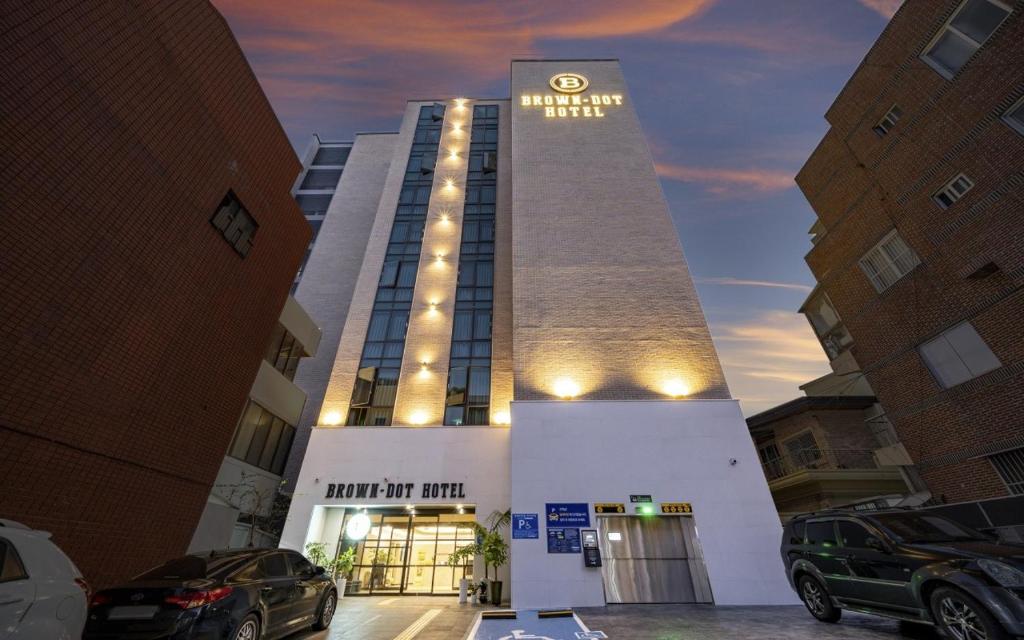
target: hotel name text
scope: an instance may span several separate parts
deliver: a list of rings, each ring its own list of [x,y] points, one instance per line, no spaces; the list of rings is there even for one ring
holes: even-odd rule
[[[539,107],[544,109],[544,116],[550,118],[600,118],[605,117],[606,109],[622,106],[623,100],[622,94],[601,94],[593,93],[586,95],[575,94],[571,95],[555,95],[525,94],[521,96],[520,105],[525,108]]]

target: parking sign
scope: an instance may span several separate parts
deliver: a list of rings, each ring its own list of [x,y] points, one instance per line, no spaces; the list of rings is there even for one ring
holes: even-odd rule
[[[539,538],[538,514],[534,513],[532,514],[514,513],[512,516],[512,539],[535,539]]]

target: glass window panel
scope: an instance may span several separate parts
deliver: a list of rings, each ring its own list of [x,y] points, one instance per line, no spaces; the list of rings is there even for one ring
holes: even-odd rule
[[[978,47],[965,38],[947,30],[939,39],[928,53],[927,56],[932,59],[951,74],[957,73]]]
[[[451,353],[452,358],[469,358],[471,355],[471,342],[453,342]]]
[[[387,336],[389,340],[404,340],[407,326],[408,314],[404,312],[400,312],[394,311],[391,315]]]
[[[484,286],[489,287],[493,285],[493,264],[489,262],[478,262],[476,265],[476,286]]]
[[[404,187],[400,193],[399,204],[412,204],[415,196],[415,187]]]
[[[470,369],[468,389],[468,404],[485,404],[489,402],[490,382],[490,369],[485,367],[474,367]]]
[[[405,288],[403,289],[399,289],[395,291],[394,300],[396,302],[408,302],[412,300],[413,292],[412,288]]]
[[[395,300],[396,290],[387,288],[382,288],[378,290],[376,297],[376,301],[383,302],[390,302]]]
[[[388,358],[401,358],[403,352],[404,344],[403,342],[388,342],[383,344],[384,348],[383,353],[383,357]]]
[[[960,31],[974,40],[979,44],[983,44],[1008,14],[1006,10],[987,0],[968,0],[952,21],[952,25]]]
[[[488,407],[468,407],[465,423],[467,425],[485,425],[489,424],[488,413]]]
[[[479,235],[479,241],[492,242],[494,239],[494,233],[495,223],[492,221],[488,221],[484,222],[480,222]]]
[[[483,204],[494,204],[496,201],[496,188],[493,186],[485,186],[481,188],[480,197],[480,202]]]
[[[463,422],[464,407],[460,406],[450,406],[446,408],[445,412],[444,425],[461,426]]]
[[[284,421],[279,418],[274,417],[268,429],[268,435],[264,444],[263,449],[256,466],[262,469],[269,470],[273,461],[277,447],[285,425]]]
[[[300,189],[333,189],[335,188],[342,173],[342,169],[311,169],[307,171]]]
[[[391,287],[395,286],[396,280],[398,275],[399,265],[399,261],[389,261],[384,263],[379,282],[379,286],[386,287]]]
[[[490,342],[482,342],[478,341],[472,343],[472,357],[477,358],[483,358],[490,357],[491,353],[491,346]]]
[[[402,262],[398,273],[397,286],[402,287],[413,287],[415,283],[418,265],[417,262],[409,261]]]
[[[333,196],[329,194],[297,194],[295,197],[297,203],[304,213],[308,215],[325,215],[329,205]]]
[[[393,227],[389,242],[403,242],[408,238],[410,223],[408,222],[396,222]]]
[[[458,273],[457,282],[457,286],[471,286],[474,284],[474,280],[476,267],[476,263],[469,262],[460,264]]]
[[[454,314],[453,325],[453,341],[471,340],[473,337],[473,312],[459,311]]]
[[[414,204],[428,204],[431,190],[430,187],[421,187],[416,190],[416,194]]]
[[[278,474],[282,474],[289,454],[295,431],[294,427],[284,422],[284,429],[282,434],[269,470],[273,473]]]
[[[351,150],[349,147],[322,147],[316,152],[312,165],[344,165],[348,158]]]
[[[478,238],[478,223],[476,222],[467,221],[464,225],[462,238],[463,242],[475,242]]]
[[[376,367],[363,367],[358,370],[352,397],[352,404],[356,406],[369,404],[372,390],[373,382],[376,376]],[[362,416],[362,414],[357,415]]]
[[[231,449],[230,456],[240,459],[244,459],[249,448],[255,431],[263,412],[262,408],[250,400],[245,410],[239,423]]]
[[[270,430],[271,424],[274,418],[268,411],[262,410],[260,418],[253,435],[252,440],[244,459],[248,463],[257,466],[265,443]]]
[[[467,369],[462,367],[452,367],[449,373],[447,400],[447,405],[460,405],[465,403],[465,398],[467,379]]]
[[[398,370],[394,369],[380,369],[377,374],[377,378],[374,388],[372,403],[373,407],[392,407],[394,404],[398,381]]]
[[[478,340],[490,338],[491,334],[491,313],[488,311],[479,311],[474,314],[474,324],[473,337]]]
[[[469,287],[462,287],[457,289],[456,300],[459,301],[471,301],[475,298],[473,294],[474,290]]]
[[[999,360],[980,336],[970,322],[965,322],[946,332],[946,336],[950,344],[967,367],[973,376],[977,376],[1002,366]]]
[[[367,341],[383,341],[386,337],[390,316],[390,312],[384,311],[373,312],[371,318],[370,325],[368,330]]]

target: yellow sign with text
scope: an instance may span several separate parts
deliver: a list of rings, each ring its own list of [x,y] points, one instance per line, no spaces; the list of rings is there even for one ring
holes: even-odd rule
[[[661,503],[661,510],[663,514],[692,514],[692,508],[690,503]]]
[[[624,503],[595,503],[594,510],[596,514],[625,513],[625,507]]]
[[[608,110],[622,105],[623,98],[622,94],[583,93],[591,84],[582,74],[564,73],[552,77],[548,83],[559,94],[522,94],[520,106],[526,108],[542,108],[546,118],[603,118]]]

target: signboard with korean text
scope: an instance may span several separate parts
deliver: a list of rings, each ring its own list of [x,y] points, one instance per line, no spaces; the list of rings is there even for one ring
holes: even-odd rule
[[[546,521],[547,526],[562,527],[590,527],[589,503],[545,503]]]

